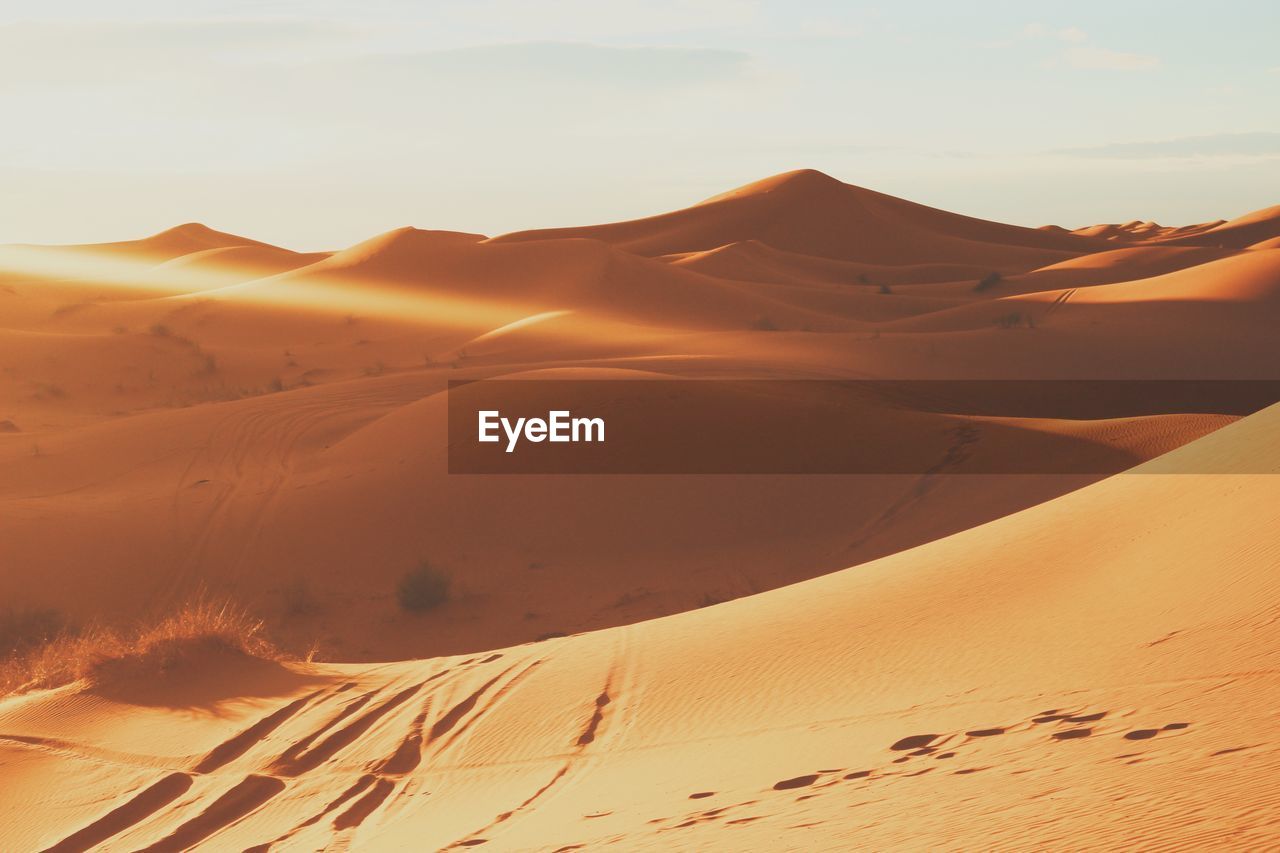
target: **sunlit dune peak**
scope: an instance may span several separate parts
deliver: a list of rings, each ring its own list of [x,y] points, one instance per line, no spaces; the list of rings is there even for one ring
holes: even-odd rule
[[[410,226],[404,226],[372,237],[335,254],[332,258],[335,264],[364,261],[380,256],[385,257],[417,253],[444,246],[456,246],[476,243],[486,239],[485,235],[445,230],[421,229]]]
[[[817,170],[805,168],[785,172],[756,181],[704,200],[701,204],[707,204],[728,199],[767,194],[788,193],[821,193],[849,188],[850,187],[832,176]]]
[[[250,246],[277,248],[266,243],[237,235],[219,231],[197,222],[188,222],[139,240],[112,244],[103,244],[98,247],[104,249],[114,247],[124,250],[131,249],[143,252],[152,252],[172,255],[183,254],[210,249]]]

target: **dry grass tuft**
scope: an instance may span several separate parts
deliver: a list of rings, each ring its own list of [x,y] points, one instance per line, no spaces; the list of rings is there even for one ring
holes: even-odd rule
[[[258,659],[278,661],[288,657],[265,636],[264,623],[230,602],[201,599],[150,626],[141,626],[130,633],[104,628],[91,628],[75,633],[63,632],[29,649],[15,651],[0,662],[0,695],[56,687],[79,681],[93,683],[110,673],[129,672],[161,674],[180,667],[187,659],[211,651],[228,652]]]

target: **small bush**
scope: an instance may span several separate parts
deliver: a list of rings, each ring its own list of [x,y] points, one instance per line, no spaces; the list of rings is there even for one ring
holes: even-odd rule
[[[0,694],[56,687],[82,680],[93,683],[111,671],[122,671],[162,674],[180,666],[184,660],[203,650],[222,650],[262,660],[282,661],[287,656],[265,637],[263,623],[234,604],[199,599],[174,614],[129,632],[94,627],[78,633],[61,633],[23,651],[14,652],[0,662]]]
[[[401,579],[397,588],[397,598],[400,605],[404,610],[412,612],[424,612],[435,608],[447,601],[449,596],[450,580],[448,576],[424,562],[417,568],[405,574]]]
[[[761,317],[753,322],[751,329],[758,331],[778,331],[779,327],[768,317]]]
[[[892,294],[892,288],[887,284],[881,284],[879,287],[879,294]]]
[[[1003,280],[1002,274],[997,271],[994,271],[989,273],[977,282],[974,287],[974,291],[981,292],[988,290],[1000,284]]]

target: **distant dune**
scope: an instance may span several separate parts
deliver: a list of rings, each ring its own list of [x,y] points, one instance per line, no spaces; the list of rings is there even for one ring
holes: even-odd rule
[[[170,259],[208,250],[247,247],[267,250],[284,251],[268,244],[212,229],[200,223],[193,222],[180,225],[138,240],[52,248],[79,249],[107,253],[117,253],[135,255],[158,259]]]
[[[1168,242],[1178,244],[1204,245],[1234,248],[1244,248],[1252,244],[1280,237],[1280,204],[1248,214],[1226,222],[1221,223],[1201,232],[1185,236],[1178,236]]]
[[[875,264],[959,263],[1005,269],[1012,265],[1044,263],[1098,247],[1096,243],[1075,235],[1011,226],[953,214],[842,183],[817,171],[799,170],[754,183],[674,213],[618,224],[522,232],[494,238],[503,242],[585,237],[602,240],[633,253],[652,256],[706,250],[746,240],[757,240],[779,250],[818,257]]]

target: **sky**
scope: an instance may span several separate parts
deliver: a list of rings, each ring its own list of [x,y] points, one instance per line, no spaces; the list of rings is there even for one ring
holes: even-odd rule
[[[1225,0],[1215,6],[1153,2],[852,2],[748,0],[305,0],[112,0],[0,0],[0,242],[78,243],[140,237],[189,220],[303,250],[340,248],[401,225],[486,233],[621,220],[675,209],[778,172],[807,166],[852,183],[966,214],[1029,225],[1154,219],[1168,225],[1231,217],[1280,202],[1280,5],[1270,0]]]

